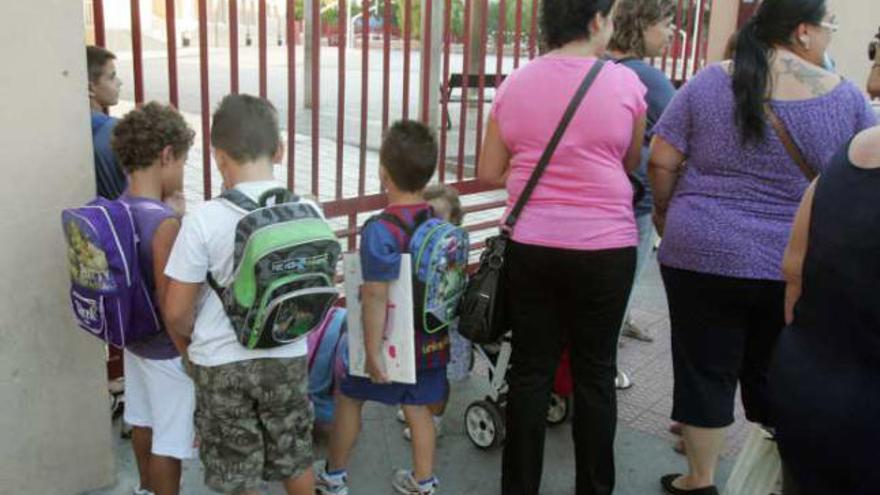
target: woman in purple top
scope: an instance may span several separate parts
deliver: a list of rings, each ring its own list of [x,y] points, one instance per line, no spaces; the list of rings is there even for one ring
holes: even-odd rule
[[[764,107],[767,102],[786,128],[812,170],[820,174],[833,154],[856,133],[876,123],[868,102],[856,86],[820,68],[836,25],[823,0],[766,0],[738,35],[735,60],[707,67],[677,94],[655,128],[649,167],[655,202],[655,225],[664,237],[659,256],[670,308],[675,385],[672,418],[682,423],[690,474],[664,476],[661,481],[666,493],[715,494],[714,471],[727,426],[733,422],[735,390],[739,382],[748,420],[768,425],[767,367],[783,322],[784,287],[781,270],[783,253],[798,204],[809,182],[768,122]]]

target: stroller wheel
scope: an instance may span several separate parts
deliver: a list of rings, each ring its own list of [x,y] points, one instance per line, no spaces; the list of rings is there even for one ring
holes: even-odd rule
[[[569,417],[571,409],[571,401],[570,397],[564,397],[556,393],[551,393],[547,416],[547,424],[555,426],[564,423]]]
[[[473,403],[468,406],[465,415],[465,422],[466,432],[469,438],[475,446],[481,449],[486,450],[499,446],[503,442],[505,435],[505,429],[504,420],[500,410],[496,405],[488,401],[482,400]]]

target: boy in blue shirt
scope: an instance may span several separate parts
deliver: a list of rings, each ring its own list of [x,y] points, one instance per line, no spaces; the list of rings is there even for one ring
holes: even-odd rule
[[[111,146],[111,135],[118,120],[104,113],[104,109],[117,104],[122,83],[117,76],[115,64],[115,55],[107,49],[96,46],[88,46],[86,50],[88,75],[88,90],[91,112],[91,123],[94,151],[95,172],[97,187],[97,195],[109,199],[116,199],[125,191],[127,184],[125,173],[119,165]]]
[[[420,221],[434,214],[423,198],[423,190],[435,172],[438,149],[434,134],[420,122],[402,121],[394,124],[386,133],[380,151],[380,180],[387,194],[389,205],[384,211],[384,217],[395,216],[398,223],[379,218],[369,221],[362,230],[360,254],[363,278],[362,295],[364,340],[368,378],[347,376],[340,385],[341,394],[337,397],[334,425],[329,447],[329,458],[316,480],[317,492],[323,495],[348,495],[346,466],[360,431],[362,406],[366,400],[392,405],[401,405],[412,433],[413,470],[401,470],[395,473],[392,483],[395,490],[401,494],[432,495],[436,493],[438,481],[433,472],[435,441],[435,426],[428,405],[443,401],[446,391],[446,365],[449,359],[449,337],[445,330],[429,335],[421,329],[418,317],[414,329],[416,336],[417,381],[414,385],[391,383],[388,378],[381,350],[390,283],[400,277],[400,256],[408,251],[409,234]]]

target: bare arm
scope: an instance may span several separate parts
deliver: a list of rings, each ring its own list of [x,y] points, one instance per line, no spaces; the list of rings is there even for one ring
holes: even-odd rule
[[[680,171],[686,157],[674,147],[659,136],[655,136],[651,143],[649,163],[649,175],[654,201],[654,221],[658,232],[662,237],[665,226],[665,216],[679,177]]]
[[[492,186],[504,187],[509,171],[511,154],[507,147],[503,142],[498,125],[494,118],[489,118],[487,129],[484,140],[479,164],[478,177],[480,181]]]
[[[164,315],[165,311],[164,305],[166,301],[166,295],[170,279],[164,273],[165,268],[180,227],[180,221],[175,218],[165,220],[157,229],[154,234],[151,247],[153,256],[153,271],[156,288],[156,294],[160,307],[160,313]],[[167,328],[166,329],[175,347],[182,356],[186,354],[189,341]]]
[[[385,282],[365,282],[361,289],[363,315],[362,313],[367,372],[375,383],[389,383],[382,353],[382,344],[386,321],[386,315],[390,283]]]
[[[630,146],[624,159],[624,166],[627,172],[631,173],[638,169],[641,163],[642,148],[645,136],[647,119],[643,114],[635,123],[633,129],[632,140]]]
[[[191,337],[193,331],[194,313],[195,303],[202,285],[201,283],[185,283],[173,279],[169,279],[166,287],[163,307],[163,316],[169,333],[174,334],[187,340]]]
[[[794,308],[801,295],[802,289],[802,282],[803,266],[807,251],[810,221],[816,184],[815,180],[807,190],[803,198],[795,218],[789,242],[784,255],[782,270],[786,282],[785,301],[785,318],[786,324],[791,324],[793,320],[793,314]]]

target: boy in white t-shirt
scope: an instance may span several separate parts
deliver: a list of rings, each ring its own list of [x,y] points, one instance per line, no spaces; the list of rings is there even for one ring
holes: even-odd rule
[[[225,200],[215,199],[201,205],[185,217],[166,269],[166,275],[172,279],[166,294],[165,318],[169,329],[192,339],[188,351],[196,388],[196,425],[201,440],[200,453],[205,469],[205,483],[218,492],[244,494],[258,493],[263,481],[281,481],[289,495],[313,495],[312,411],[307,395],[306,340],[271,349],[249,350],[240,344],[218,296],[206,283],[209,272],[220,285],[227,285],[232,279],[236,225],[244,214]],[[224,98],[214,115],[211,136],[214,157],[226,188],[234,188],[256,201],[265,191],[284,186],[273,179],[273,166],[283,155],[276,110],[267,100],[246,95],[230,95]]]

